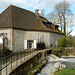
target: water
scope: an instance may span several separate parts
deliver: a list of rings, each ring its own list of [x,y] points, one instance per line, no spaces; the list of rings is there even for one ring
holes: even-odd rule
[[[59,62],[66,65],[66,67],[72,69],[70,68],[75,68],[75,58],[59,58],[54,55],[51,55],[47,57],[48,62],[46,66],[42,69],[40,73],[36,74],[39,75],[53,75],[51,74],[52,72],[53,67],[56,62]]]
[[[74,68],[75,68],[75,58],[60,58],[65,60],[67,61],[60,61],[61,63],[66,65],[66,67],[71,69]]]
[[[50,75],[52,69],[54,64],[54,62],[50,62],[52,63],[49,63],[42,69],[40,73],[36,74],[39,75]]]

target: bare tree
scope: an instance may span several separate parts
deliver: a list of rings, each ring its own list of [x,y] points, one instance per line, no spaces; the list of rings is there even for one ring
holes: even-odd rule
[[[51,12],[51,13],[47,15],[47,17],[49,20],[51,22],[55,24],[59,24],[59,19],[58,15],[54,12]]]
[[[63,30],[66,35],[66,24],[71,21],[70,20],[68,20],[68,18],[71,15],[71,10],[69,8],[70,7],[70,4],[66,2],[65,0],[62,2],[59,3],[60,3],[55,5],[55,7],[54,7],[54,13],[52,12],[50,14],[48,14],[49,18],[52,19],[54,23],[56,23],[56,24],[60,24],[61,27],[61,31]],[[52,18],[53,18],[53,19]]]

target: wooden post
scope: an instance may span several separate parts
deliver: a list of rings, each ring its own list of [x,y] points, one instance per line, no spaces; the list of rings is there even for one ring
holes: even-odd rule
[[[47,56],[47,51],[46,53],[46,58]]]
[[[42,53],[42,59],[46,58],[45,57],[45,53],[43,51]]]

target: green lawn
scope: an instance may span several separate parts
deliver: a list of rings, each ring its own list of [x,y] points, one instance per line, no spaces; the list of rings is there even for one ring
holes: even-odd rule
[[[53,75],[75,75],[75,70],[66,68],[60,71],[54,73],[56,74]]]

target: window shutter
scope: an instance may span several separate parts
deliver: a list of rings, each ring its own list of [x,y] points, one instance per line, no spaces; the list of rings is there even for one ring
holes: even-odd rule
[[[27,49],[27,40],[24,40],[24,49]]]
[[[34,49],[36,49],[36,40],[34,40]]]

